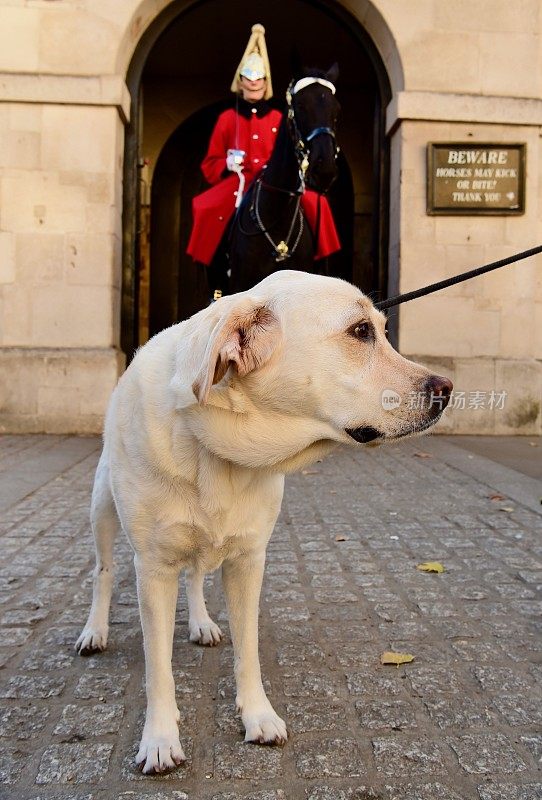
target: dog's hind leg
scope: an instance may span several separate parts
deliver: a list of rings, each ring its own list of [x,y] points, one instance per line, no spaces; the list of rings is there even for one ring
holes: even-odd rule
[[[84,656],[102,651],[106,648],[108,635],[108,621],[113,582],[113,546],[120,524],[111,491],[108,466],[104,450],[101,456],[96,472],[91,505],[91,523],[95,541],[96,557],[96,565],[93,575],[93,598],[91,608],[87,622],[75,645],[77,652]]]
[[[210,617],[207,611],[203,591],[204,573],[200,571],[192,569],[188,569],[185,574],[186,586],[189,614],[189,637],[190,641],[204,645],[212,646],[217,644],[221,641],[222,633],[219,627]]]

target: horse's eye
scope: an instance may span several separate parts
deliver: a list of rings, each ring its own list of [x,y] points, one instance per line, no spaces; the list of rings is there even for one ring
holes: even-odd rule
[[[372,325],[368,322],[363,322],[357,323],[349,329],[349,333],[356,338],[360,340],[372,340],[374,337],[374,331]]]

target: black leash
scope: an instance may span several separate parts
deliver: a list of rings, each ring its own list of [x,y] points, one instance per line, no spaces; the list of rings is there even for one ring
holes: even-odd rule
[[[381,310],[406,302],[480,275],[493,270],[530,257],[542,252],[542,244],[531,249],[486,265],[450,278],[427,286],[417,290],[374,303],[375,307]]]

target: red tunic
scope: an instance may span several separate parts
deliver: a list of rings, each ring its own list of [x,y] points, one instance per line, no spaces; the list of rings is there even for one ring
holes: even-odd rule
[[[194,260],[206,265],[210,264],[234,211],[239,179],[235,173],[228,173],[224,178],[227,150],[232,148],[244,150],[246,154],[244,160],[245,192],[253,180],[270,158],[282,116],[279,111],[271,110],[264,115],[258,115],[256,108],[249,118],[230,108],[219,116],[211,137],[207,154],[201,165],[202,172],[212,187],[193,199],[193,226],[187,252]],[[329,205],[325,197],[320,197],[320,210],[319,239],[315,258],[322,258],[340,249],[340,244]],[[307,189],[302,198],[302,207],[310,227],[315,231],[318,212],[318,194]]]

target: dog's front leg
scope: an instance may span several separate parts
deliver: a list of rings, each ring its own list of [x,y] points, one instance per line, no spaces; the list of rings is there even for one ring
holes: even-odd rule
[[[185,577],[189,616],[189,637],[190,641],[203,645],[214,646],[222,640],[222,632],[219,627],[210,617],[207,611],[203,591],[204,573],[193,568],[188,568]]]
[[[258,612],[265,560],[265,551],[243,555],[233,560],[224,562],[222,570],[235,657],[235,673],[237,689],[236,705],[241,714],[246,733],[244,741],[265,744],[283,744],[287,738],[286,726],[283,720],[277,715],[267,697],[262,684],[258,650]]]
[[[145,651],[147,707],[145,724],[136,762],[145,773],[160,772],[173,768],[186,760],[179,739],[178,723],[179,715],[175,698],[175,689],[171,663],[179,571],[164,567],[159,571],[144,560],[135,558],[139,603]]]

